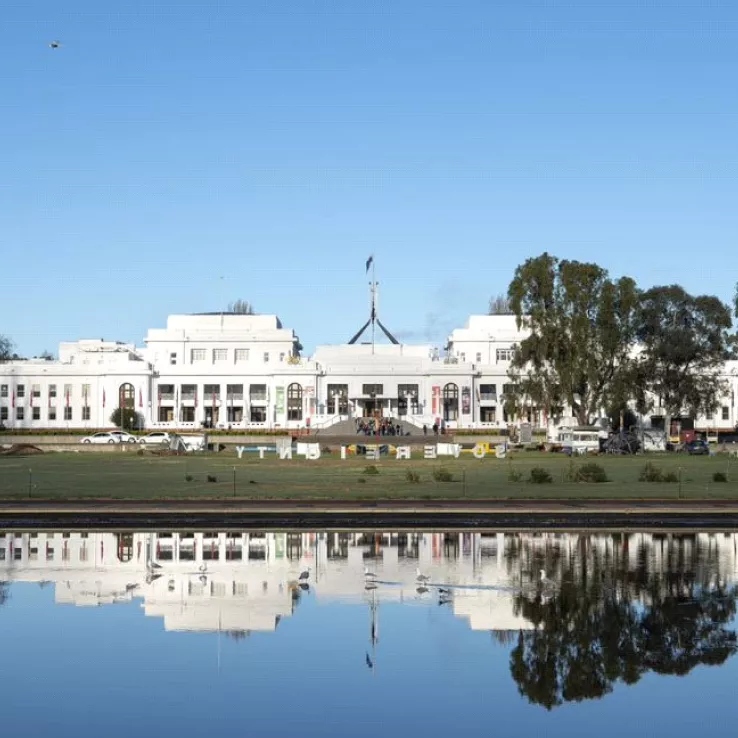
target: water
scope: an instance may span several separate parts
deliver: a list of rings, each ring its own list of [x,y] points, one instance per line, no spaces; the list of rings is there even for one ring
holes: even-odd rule
[[[731,731],[737,718],[736,599],[738,580],[738,534],[614,534],[283,532],[117,533],[55,532],[0,534],[0,632],[2,640],[4,727],[29,735],[126,736],[131,734],[197,736],[221,730],[231,735],[435,735],[460,729],[517,736],[540,730],[547,736],[693,735],[714,728]],[[299,574],[310,566],[309,584],[299,585]],[[377,584],[367,583],[364,567],[376,574]],[[430,580],[419,586],[416,569]]]

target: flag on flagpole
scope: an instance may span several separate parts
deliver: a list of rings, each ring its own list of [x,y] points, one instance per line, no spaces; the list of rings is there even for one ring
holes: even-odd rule
[[[139,387],[139,407],[142,408],[143,408],[143,400],[142,395],[142,391]]]
[[[367,259],[366,264],[366,273],[368,273],[369,269],[373,262],[373,255],[372,255]]]
[[[13,388],[12,395],[12,407],[15,408],[15,403],[16,397],[15,388]]]
[[[105,408],[106,404],[106,394],[105,389],[103,389],[102,398],[102,405],[103,409]]]
[[[33,386],[31,386],[30,393],[30,407],[33,407]]]
[[[68,388],[66,391],[66,407],[68,408],[70,405],[70,393]]]

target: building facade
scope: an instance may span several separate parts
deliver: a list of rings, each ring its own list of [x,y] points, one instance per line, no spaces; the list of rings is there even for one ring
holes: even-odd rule
[[[7,429],[95,429],[112,427],[111,415],[118,406],[136,411],[145,429],[321,429],[352,430],[357,418],[389,418],[419,428],[437,423],[451,429],[502,429],[522,420],[541,428],[551,421],[531,406],[517,419],[505,412],[505,394],[511,388],[508,372],[515,345],[527,335],[518,329],[513,315],[472,315],[464,327],[453,330],[444,349],[430,344],[366,343],[318,346],[311,357],[302,357],[300,339],[274,315],[199,314],[169,316],[165,328],[149,329],[142,347],[113,341],[87,340],[60,344],[58,360],[31,359],[0,364],[0,424]],[[727,430],[736,427],[735,395],[738,390],[738,362],[727,362],[724,370],[731,389],[715,414],[697,420],[704,427]]]

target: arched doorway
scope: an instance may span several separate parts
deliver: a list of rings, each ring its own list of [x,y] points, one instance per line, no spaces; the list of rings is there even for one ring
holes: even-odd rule
[[[456,421],[458,418],[459,402],[459,391],[458,386],[454,383],[448,383],[443,388],[442,400],[443,404],[443,419],[446,421]]]
[[[119,386],[119,407],[132,410],[135,409],[135,389],[131,383],[125,383]]]
[[[303,417],[303,389],[301,385],[297,383],[291,383],[287,389],[287,421],[302,421]]]

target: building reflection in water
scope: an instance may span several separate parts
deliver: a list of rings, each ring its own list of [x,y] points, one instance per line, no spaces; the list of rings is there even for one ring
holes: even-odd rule
[[[147,616],[162,618],[166,630],[216,632],[240,639],[254,631],[274,631],[281,619],[292,616],[306,591],[317,600],[363,604],[369,613],[365,663],[373,672],[378,665],[380,606],[391,603],[445,607],[476,631],[490,631],[494,640],[510,647],[510,672],[522,696],[549,709],[566,702],[603,697],[618,683],[635,683],[647,672],[684,675],[700,664],[721,664],[736,652],[735,616],[738,573],[738,533],[657,534],[503,533],[251,532],[80,532],[0,532],[0,605],[9,595],[8,582],[54,584],[56,603],[91,607],[139,600]],[[311,571],[307,583],[300,581],[300,572]]]

